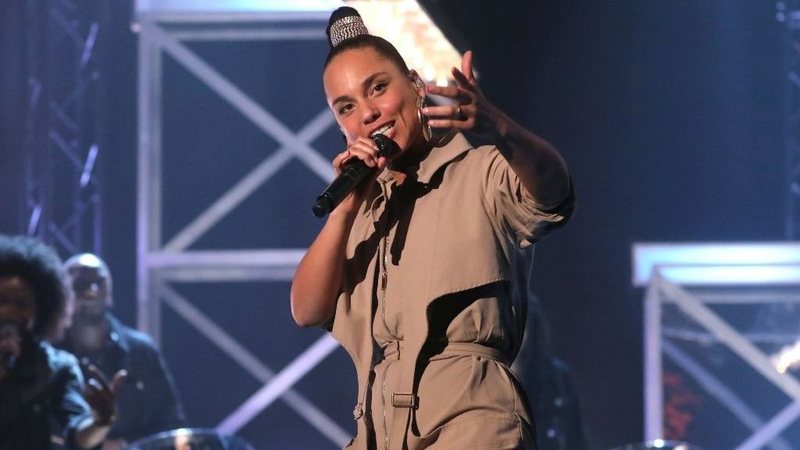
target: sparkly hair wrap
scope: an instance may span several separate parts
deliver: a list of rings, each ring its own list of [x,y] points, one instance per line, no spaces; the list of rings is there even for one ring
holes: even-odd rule
[[[348,39],[362,35],[368,35],[369,32],[357,10],[353,8],[344,6],[337,9],[331,14],[326,31],[331,48],[337,47],[340,43]]]

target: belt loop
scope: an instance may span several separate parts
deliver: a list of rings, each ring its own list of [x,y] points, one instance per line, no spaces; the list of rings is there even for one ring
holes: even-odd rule
[[[392,406],[396,408],[408,408],[417,409],[419,401],[418,396],[412,393],[392,393]]]

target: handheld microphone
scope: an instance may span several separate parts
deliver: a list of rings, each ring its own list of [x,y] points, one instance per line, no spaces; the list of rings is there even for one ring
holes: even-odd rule
[[[21,340],[22,340],[18,323],[12,321],[2,320],[0,323],[0,342],[2,342],[2,351],[0,351],[0,364],[7,370],[12,370],[16,366],[17,357],[14,347],[18,353]]]
[[[317,217],[321,217],[331,212],[348,194],[354,190],[365,177],[375,169],[369,167],[361,159],[353,158],[343,169],[339,175],[320,195],[317,199],[312,209],[313,214]],[[372,138],[375,142],[379,150],[380,155],[384,157],[388,157],[400,150],[398,145],[391,139],[381,134],[377,134]]]

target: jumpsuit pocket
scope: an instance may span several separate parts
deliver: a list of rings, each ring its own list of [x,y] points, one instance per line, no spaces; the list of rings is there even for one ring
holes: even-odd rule
[[[535,444],[530,441],[529,434],[525,432],[525,425],[517,415],[501,415],[467,414],[468,417],[463,417],[442,425],[425,436],[415,436],[410,433],[408,437],[408,450],[415,450],[426,449],[431,450],[465,449],[490,450],[535,449]]]

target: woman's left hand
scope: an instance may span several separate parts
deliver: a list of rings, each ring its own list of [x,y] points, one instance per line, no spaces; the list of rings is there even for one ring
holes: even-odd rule
[[[453,100],[452,104],[424,107],[422,112],[429,117],[430,127],[439,128],[449,128],[481,134],[490,134],[498,130],[497,121],[500,115],[495,107],[489,102],[480,89],[475,78],[472,66],[473,51],[468,51],[462,56],[461,69],[453,67],[452,72],[456,85],[452,86],[427,85],[427,93],[449,98]]]

